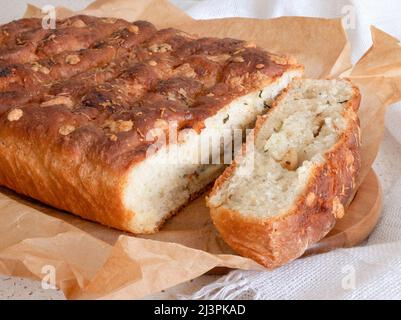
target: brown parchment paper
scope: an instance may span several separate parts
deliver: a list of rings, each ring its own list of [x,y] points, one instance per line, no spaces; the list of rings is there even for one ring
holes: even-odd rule
[[[54,267],[56,284],[69,299],[98,298],[109,299],[140,298],[197,277],[217,266],[246,269],[263,269],[250,259],[235,255],[220,238],[213,227],[202,196],[194,201],[166,224],[157,234],[144,237],[137,237],[90,222],[45,206],[33,200],[22,197],[5,188],[0,188],[0,273],[42,280],[46,273],[46,266]],[[252,41],[273,52],[290,54],[306,66],[306,76],[320,78],[346,76],[352,79],[362,92],[362,101],[360,112],[363,145],[362,150],[363,167],[360,182],[364,178],[376,156],[384,128],[384,116],[387,105],[401,100],[401,47],[397,40],[372,26],[372,46],[354,67],[350,62],[350,46],[340,20],[299,17],[285,17],[269,20],[246,19],[238,18],[196,21],[164,0],[98,0],[81,12],[93,15],[119,17],[129,20],[144,19],[152,22],[159,27],[174,27],[204,36],[233,37]],[[39,9],[29,5],[25,16],[42,16]],[[59,8],[57,13],[59,18],[75,14],[66,8]]]

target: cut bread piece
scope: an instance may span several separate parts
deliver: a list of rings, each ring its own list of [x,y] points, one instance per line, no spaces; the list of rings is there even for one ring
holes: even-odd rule
[[[269,268],[277,267],[302,255],[309,245],[318,241],[326,235],[344,214],[344,207],[351,196],[360,167],[360,132],[357,111],[360,100],[359,90],[346,80],[312,80],[304,79],[295,81],[274,102],[268,113],[258,119],[254,131],[248,138],[241,152],[234,161],[217,180],[207,200],[213,221],[225,241],[240,254],[251,258]]]

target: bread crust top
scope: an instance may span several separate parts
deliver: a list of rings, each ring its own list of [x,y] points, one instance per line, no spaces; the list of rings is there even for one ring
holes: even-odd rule
[[[47,30],[42,28],[40,19],[21,19],[0,27],[0,136],[10,136],[21,139],[28,139],[40,149],[50,147],[60,154],[85,161],[94,159],[116,172],[125,171],[133,164],[143,160],[149,145],[155,141],[146,139],[151,129],[158,128],[165,130],[169,121],[176,121],[178,129],[192,128],[199,132],[203,128],[205,119],[213,115],[235,98],[254,91],[268,84],[288,70],[301,67],[289,59],[271,54],[245,41],[232,39],[198,38],[176,29],[157,30],[151,23],[143,21],[129,22],[120,19],[102,18],[81,15],[58,21],[55,30]]]

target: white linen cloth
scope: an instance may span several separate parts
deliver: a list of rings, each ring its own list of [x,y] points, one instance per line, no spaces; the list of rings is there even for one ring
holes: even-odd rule
[[[386,118],[386,128],[383,142],[378,156],[373,166],[381,181],[384,193],[384,205],[381,219],[375,230],[364,244],[350,249],[342,249],[319,255],[297,260],[277,270],[260,272],[234,271],[191,295],[184,298],[258,299],[401,299],[401,104],[390,106]],[[199,19],[230,17],[236,16],[241,17],[266,18],[295,15],[334,18],[352,12],[356,20],[351,22],[347,31],[353,50],[352,58],[354,63],[371,46],[371,39],[369,26],[374,25],[401,40],[401,4],[399,0],[347,0],[283,0],[228,0],[222,1],[204,0],[192,1],[174,0],[173,2],[193,17]]]

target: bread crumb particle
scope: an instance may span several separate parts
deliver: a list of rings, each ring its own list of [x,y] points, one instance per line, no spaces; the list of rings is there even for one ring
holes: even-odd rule
[[[272,54],[271,53],[270,58],[274,63],[281,65],[286,65],[288,63],[288,59],[286,57]]]
[[[75,126],[71,125],[64,125],[59,128],[59,132],[60,134],[65,136],[73,132],[74,130],[75,132]]]
[[[18,121],[23,115],[23,111],[20,109],[14,109],[8,113],[7,118],[10,121]]]
[[[63,105],[70,109],[72,108],[74,104],[73,100],[70,97],[66,96],[58,96],[50,100],[44,102],[39,106],[44,107],[46,107],[54,105]]]
[[[34,62],[31,67],[32,70],[36,72],[40,72],[44,74],[49,74],[50,72],[50,71],[47,67],[43,66],[37,62]]]
[[[139,33],[139,27],[135,25],[131,25],[128,27],[128,31],[132,33],[137,34]]]
[[[153,60],[151,60],[148,62],[150,66],[156,66],[157,64],[157,62]]]
[[[171,45],[167,43],[163,43],[159,44],[154,44],[149,47],[149,50],[153,52],[154,53],[164,53],[168,51],[171,51],[172,49]]]
[[[44,74],[49,74],[50,73],[50,69],[48,69],[48,68],[43,66],[39,71]]]
[[[126,132],[132,130],[133,126],[133,122],[130,120],[126,121],[120,121],[118,125],[118,131],[121,132]]]
[[[99,105],[105,108],[111,107],[113,105],[112,101],[108,100],[106,101],[100,102]]]
[[[82,28],[86,27],[85,21],[84,23],[83,21],[79,19],[75,21],[70,25],[73,27],[78,28]]]
[[[105,23],[110,24],[114,24],[117,20],[117,18],[107,17],[108,18],[104,18],[101,20]]]
[[[67,63],[71,65],[75,65],[79,63],[80,61],[80,59],[78,55],[68,55],[65,60],[66,62]]]
[[[339,197],[335,197],[333,200],[332,209],[333,214],[336,219],[340,219],[344,216],[345,212],[344,207],[338,198]]]
[[[233,60],[235,62],[240,62],[238,63],[243,62],[244,62],[244,58],[240,56],[236,57],[234,57]]]
[[[127,132],[128,131],[132,130],[133,126],[133,122],[130,120],[117,120],[108,119],[103,123],[102,128],[107,129],[109,133]]]
[[[178,92],[181,96],[186,97],[187,95],[187,93],[185,89],[181,88],[179,88]]]
[[[307,195],[306,200],[306,205],[310,207],[313,205],[316,198],[316,197],[315,193],[311,192]]]
[[[45,40],[46,41],[50,41],[57,42],[55,40],[56,36],[57,35],[53,33],[49,35]]]

